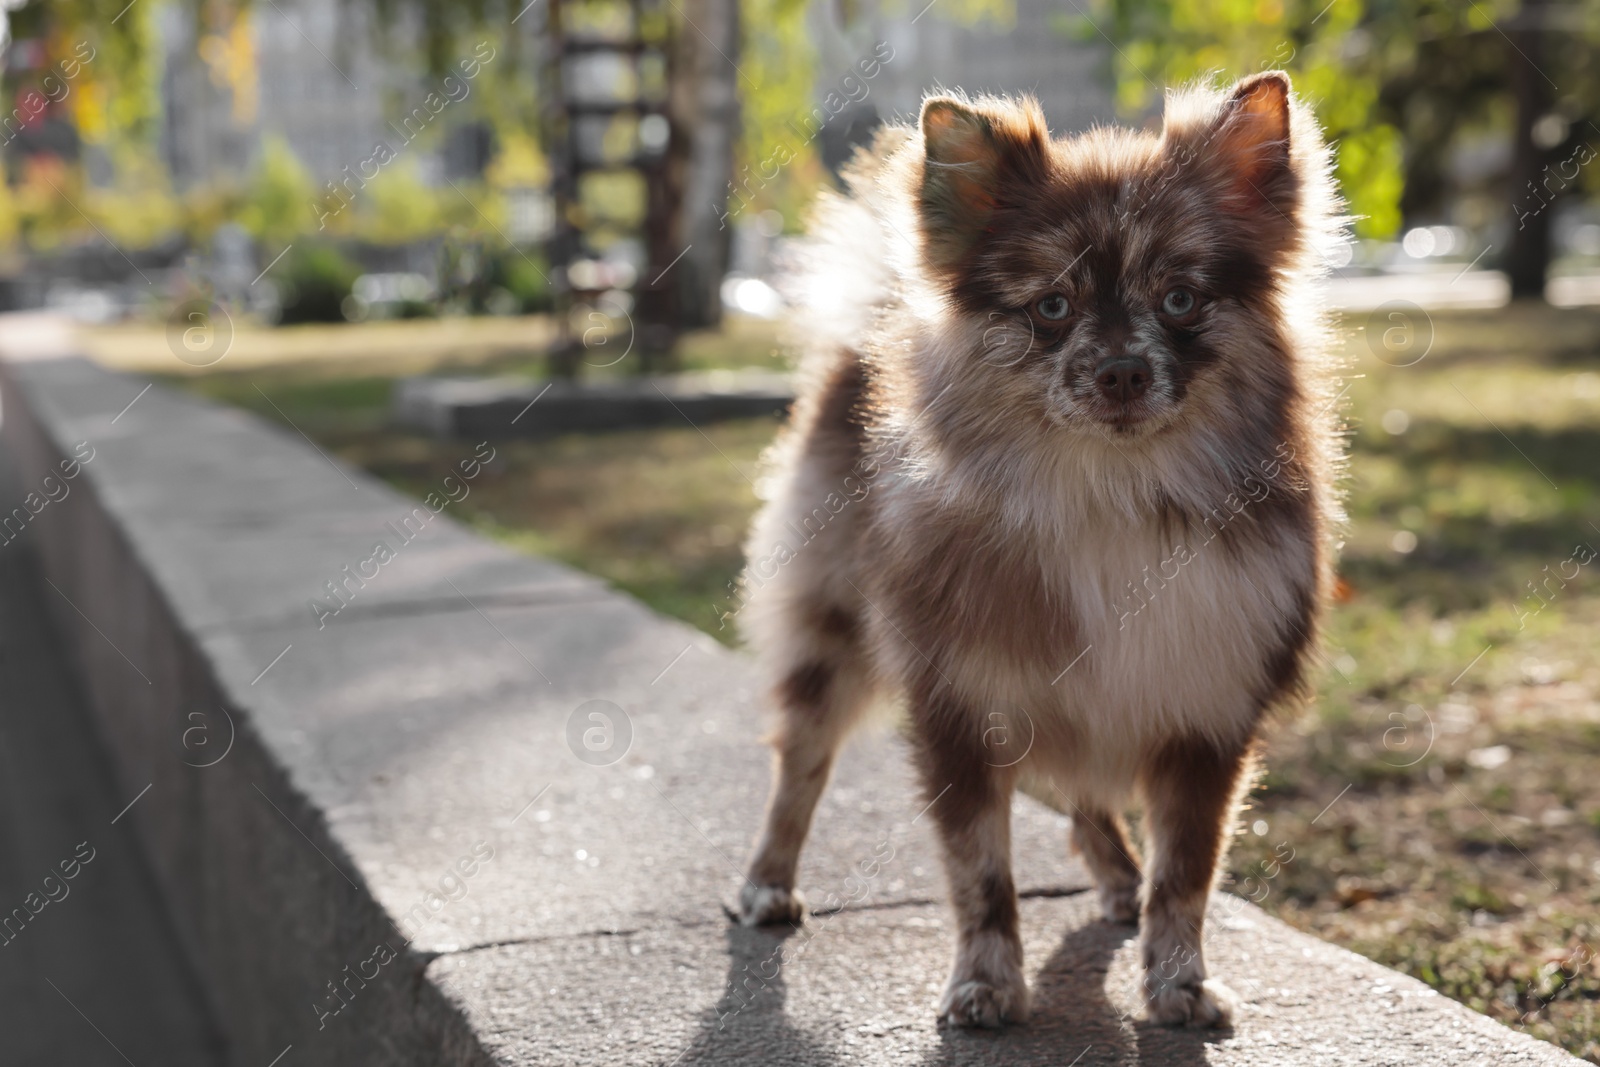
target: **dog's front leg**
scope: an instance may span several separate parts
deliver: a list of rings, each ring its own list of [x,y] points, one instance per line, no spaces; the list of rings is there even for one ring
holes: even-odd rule
[[[928,699],[916,701],[916,730],[923,781],[941,842],[957,930],[956,960],[938,1009],[939,1022],[955,1026],[992,1028],[1027,1019],[1030,995],[1023,975],[1016,892],[1011,871],[1009,820],[1015,768],[998,768],[985,762],[980,719],[973,710],[950,696],[947,684]]]
[[[1145,764],[1142,782],[1147,801],[1148,876],[1141,919],[1144,995],[1150,1019],[1163,1025],[1230,1026],[1234,995],[1218,981],[1208,979],[1203,953],[1205,911],[1249,757],[1247,745],[1220,748],[1208,741],[1186,740],[1167,743]]]

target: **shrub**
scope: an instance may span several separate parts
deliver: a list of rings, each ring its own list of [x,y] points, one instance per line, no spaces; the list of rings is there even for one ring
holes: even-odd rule
[[[551,307],[551,299],[546,276],[539,272],[547,270],[543,262],[544,256],[537,254],[530,255],[531,260],[525,259],[513,249],[497,255],[492,272],[494,282],[510,293],[517,303],[517,309],[525,313],[545,311]]]
[[[287,258],[279,276],[280,308],[279,324],[310,322],[345,322],[344,305],[361,270],[330,246],[296,247]]]
[[[282,138],[270,137],[265,140],[241,206],[238,220],[252,236],[266,245],[281,247],[308,230],[315,217],[312,207],[315,185],[308,172]]]

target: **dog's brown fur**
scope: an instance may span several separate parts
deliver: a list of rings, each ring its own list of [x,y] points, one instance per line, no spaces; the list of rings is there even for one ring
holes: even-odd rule
[[[1171,95],[1160,135],[1106,128],[1054,141],[1031,100],[929,98],[917,129],[889,128],[848,174],[851,195],[825,198],[816,219],[799,323],[809,334],[804,387],[789,430],[774,448],[766,504],[750,535],[744,622],[780,705],[775,791],[740,906],[746,923],[802,920],[805,906],[794,886],[799,853],[838,746],[876,693],[906,698],[915,753],[943,845],[959,939],[939,1018],[952,1024],[993,1026],[1028,1015],[1009,842],[1009,797],[1022,779],[1056,790],[1075,814],[1074,842],[1097,881],[1108,920],[1141,920],[1148,1013],[1162,1023],[1226,1024],[1229,996],[1208,977],[1201,952],[1203,917],[1264,713],[1303,695],[1338,504],[1331,489],[1338,457],[1323,317],[1313,285],[1341,225],[1324,141],[1283,74],[1269,71],[1221,92],[1199,87]],[[986,745],[994,714],[1026,718],[1027,756],[999,759]],[[1119,815],[1137,790],[1145,803],[1149,857],[1142,868]]]

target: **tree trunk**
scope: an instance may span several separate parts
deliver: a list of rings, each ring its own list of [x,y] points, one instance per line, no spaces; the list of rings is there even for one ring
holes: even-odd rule
[[[1533,129],[1538,120],[1553,109],[1553,87],[1542,69],[1544,62],[1544,35],[1535,10],[1524,11],[1509,34],[1506,54],[1516,106],[1511,173],[1511,239],[1505,262],[1513,299],[1544,299],[1551,248],[1551,209],[1555,196],[1543,183],[1548,166],[1548,151],[1534,142]]]
[[[721,322],[720,286],[728,268],[732,231],[726,217],[729,185],[733,176],[734,151],[739,137],[738,69],[740,32],[738,0],[682,0],[683,19],[675,26],[669,106],[672,124],[667,178],[676,197],[675,252],[683,255],[670,269],[669,280],[674,280],[681,329],[712,328]]]

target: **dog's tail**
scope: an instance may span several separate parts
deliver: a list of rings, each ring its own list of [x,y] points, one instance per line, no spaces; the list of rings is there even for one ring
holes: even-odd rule
[[[878,183],[891,155],[912,133],[903,127],[885,127],[879,131],[870,147],[861,147],[843,173],[845,192],[824,191],[815,203],[806,236],[792,244],[785,266],[783,293],[791,309],[787,325],[790,346],[800,354],[803,378],[828,374],[844,353],[860,352],[864,338],[880,314],[897,300],[893,259],[903,242]]]

